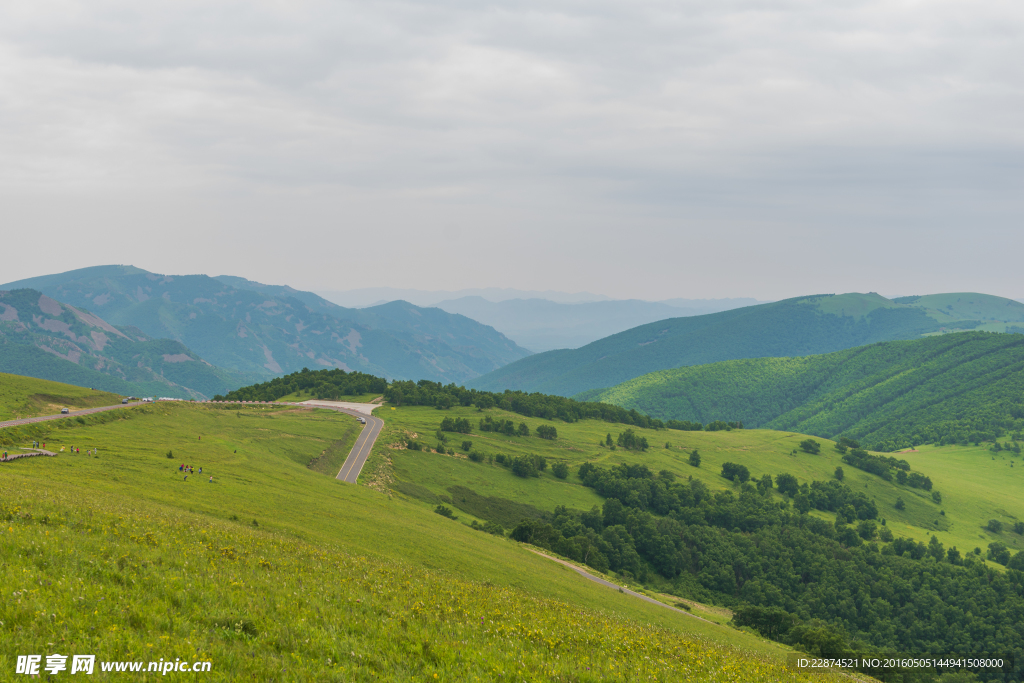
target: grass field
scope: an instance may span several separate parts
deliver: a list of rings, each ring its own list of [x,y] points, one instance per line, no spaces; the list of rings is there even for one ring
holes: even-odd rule
[[[60,413],[61,408],[81,409],[118,404],[123,398],[119,395],[60,383],[8,374],[0,372],[0,421]]]
[[[84,455],[27,459],[1,466],[0,491],[4,517],[1,580],[14,598],[0,603],[0,670],[11,670],[15,653],[96,653],[99,659],[200,658],[214,662],[214,680],[368,680],[383,677],[428,680],[541,680],[785,680],[793,676],[777,663],[785,648],[734,629],[700,622],[597,586],[505,539],[484,534],[438,516],[420,502],[340,483],[307,467],[312,458],[349,435],[352,418],[330,411],[270,407],[161,403],[73,420],[59,421],[8,432],[21,439],[43,438],[53,447],[76,445]],[[192,464],[198,473],[185,480],[178,466]],[[403,411],[377,411],[391,423]]]
[[[467,417],[475,429],[481,416],[474,408],[457,408],[442,412],[432,408],[402,407],[390,411],[386,407],[376,413],[388,422],[368,471],[389,460],[400,492],[406,481],[443,496],[452,485],[464,486],[482,495],[524,502],[549,512],[558,504],[584,511],[604,501],[580,484],[574,470],[583,462],[611,465],[625,462],[646,464],[654,473],[663,470],[700,479],[713,489],[722,490],[735,486],[720,476],[722,463],[733,462],[747,466],[753,478],[790,472],[803,482],[832,480],[836,466],[843,466],[846,484],[875,500],[880,515],[895,534],[927,543],[933,533],[946,546],[955,546],[965,553],[999,539],[1013,550],[1024,549],[1024,538],[1012,532],[1012,522],[1024,519],[1024,503],[1018,493],[1024,481],[1024,464],[1018,456],[1014,467],[1009,453],[994,454],[982,447],[920,447],[919,452],[897,454],[933,480],[934,488],[944,496],[941,504],[933,503],[930,492],[891,483],[844,463],[830,440],[815,438],[822,444],[821,455],[810,455],[797,449],[805,435],[767,430],[742,430],[711,432],[636,429],[652,444],[646,453],[612,450],[598,444],[609,432],[614,440],[625,426],[587,420],[574,424],[527,418],[496,410],[488,411],[494,417],[526,422],[532,431],[541,423],[553,424],[560,438],[552,442],[535,437],[505,437],[488,433],[446,435],[458,453],[463,440],[473,441],[473,448],[487,454],[504,453],[514,455],[533,453],[569,464],[571,474],[566,481],[556,479],[548,468],[539,479],[517,477],[497,463],[476,463],[464,458],[395,448],[403,435],[417,434],[426,445],[437,445],[435,433],[443,416]],[[1005,529],[997,535],[982,528],[993,518],[1002,520]],[[703,459],[699,469],[688,465],[688,453],[697,448]],[[906,507],[901,511],[894,506],[901,497]],[[833,514],[814,512],[827,519],[834,519]],[[433,505],[424,496],[421,505]]]

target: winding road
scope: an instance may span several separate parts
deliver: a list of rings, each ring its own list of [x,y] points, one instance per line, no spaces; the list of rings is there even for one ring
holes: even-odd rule
[[[354,416],[365,418],[366,423],[336,478],[347,483],[357,483],[358,477],[384,424],[383,420],[372,415],[372,411],[378,404],[319,401],[315,400],[298,403],[280,402],[221,401],[215,403],[293,406],[304,406],[328,409]],[[52,420],[64,419],[134,406],[140,405],[144,402],[139,401],[131,403],[85,409],[68,413],[10,420],[0,422],[0,428],[9,427]]]

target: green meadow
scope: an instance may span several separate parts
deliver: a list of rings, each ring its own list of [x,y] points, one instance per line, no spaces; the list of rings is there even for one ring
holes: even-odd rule
[[[61,408],[81,409],[118,404],[123,398],[119,395],[56,382],[0,373],[0,421],[25,418],[58,413]]]
[[[18,446],[40,438],[54,450],[76,446],[82,454],[25,459],[0,466],[1,581],[12,598],[0,603],[0,670],[12,671],[16,654],[87,653],[108,660],[201,659],[214,663],[209,680],[504,680],[587,681],[610,680],[796,680],[779,661],[787,649],[737,629],[696,620],[597,585],[511,541],[480,532],[436,514],[420,500],[342,483],[310,467],[328,451],[340,452],[353,434],[354,418],[331,411],[256,405],[160,403],[1,431],[0,436]],[[595,447],[608,424],[557,425],[581,439],[503,444],[472,436],[486,450],[518,448],[581,462],[589,457],[622,457]],[[379,408],[387,424],[368,474],[405,471],[402,451],[391,448],[400,432],[437,426],[439,410]],[[519,486],[504,470],[430,453],[435,462],[493,472],[459,471],[465,486],[496,497]],[[589,505],[599,502],[578,485],[556,480],[547,473],[527,485],[551,488],[523,498],[546,510],[551,503]],[[443,492],[440,468],[425,460],[414,465],[435,473],[422,487]],[[196,469],[187,479],[178,467],[184,463]],[[575,499],[558,497],[571,489]]]
[[[943,502],[935,504],[929,492],[886,481],[843,462],[832,441],[813,437],[822,445],[819,456],[800,451],[799,444],[807,435],[769,430],[738,430],[718,432],[634,429],[651,444],[647,452],[613,450],[598,444],[610,433],[614,440],[626,426],[586,420],[573,424],[529,418],[493,409],[486,412],[493,417],[527,423],[533,433],[540,423],[556,426],[559,438],[552,442],[534,436],[522,438],[479,432],[477,426],[483,414],[470,407],[441,411],[425,407],[382,408],[376,412],[388,423],[373,452],[377,464],[386,459],[391,462],[396,490],[428,507],[436,504],[435,497],[459,507],[459,500],[450,500],[452,486],[465,487],[483,496],[509,499],[550,512],[557,504],[585,511],[604,501],[592,491],[582,486],[575,472],[584,461],[606,466],[622,463],[645,464],[652,471],[668,470],[680,476],[700,479],[714,491],[739,488],[721,476],[723,462],[746,465],[753,479],[783,473],[795,475],[800,483],[833,480],[836,467],[843,467],[846,485],[871,497],[892,533],[926,543],[933,534],[946,546],[955,546],[965,553],[979,547],[984,552],[992,541],[1002,541],[1012,550],[1024,549],[1024,537],[1012,532],[1013,522],[1024,519],[1024,503],[1018,494],[1024,481],[1024,462],[1007,451],[992,453],[984,447],[964,446],[918,447],[918,452],[890,454],[907,460],[914,469],[930,477]],[[472,441],[472,448],[486,455],[531,453],[546,457],[550,466],[537,478],[519,478],[494,461],[472,462],[463,453],[461,441]],[[474,429],[472,435],[446,434],[457,456],[409,450],[401,445],[401,436],[417,435],[426,446],[437,447],[437,428],[444,416],[469,418]],[[552,476],[550,464],[560,460],[568,463],[571,475],[564,481]],[[703,459],[699,468],[688,465],[689,452],[696,449]],[[985,529],[990,519],[1003,521],[1003,531],[995,534]],[[832,513],[812,511],[814,515],[834,521]],[[898,498],[906,504],[902,511],[895,508]],[[785,498],[776,491],[773,495],[780,501]],[[428,489],[433,497],[425,495],[421,489]]]

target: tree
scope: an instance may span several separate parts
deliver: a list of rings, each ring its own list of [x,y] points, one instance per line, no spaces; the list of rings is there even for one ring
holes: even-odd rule
[[[785,473],[776,475],[776,486],[780,493],[791,497],[796,495],[799,489],[796,477],[787,473]]]
[[[471,450],[473,443],[474,442],[470,441],[466,440],[467,441],[462,441],[461,446],[463,450],[463,451],[468,452]]]
[[[806,514],[812,507],[809,497],[802,493],[798,493],[793,498],[794,507],[802,514]]]
[[[901,510],[901,511],[905,509],[905,503],[901,497],[898,497],[895,503],[895,507],[897,510]]]
[[[799,445],[800,449],[807,453],[812,454],[820,454],[820,443],[812,439],[806,439],[801,441]]]
[[[701,457],[698,450],[694,449],[689,455],[688,461],[691,466],[696,467],[700,467],[701,461]]]
[[[757,485],[758,492],[764,495],[768,495],[773,489],[773,483],[771,475],[765,474],[758,480]]]
[[[1019,521],[1014,523],[1013,531],[1019,535],[1024,535],[1024,522]]]
[[[987,530],[992,533],[1001,533],[1003,529],[1003,525],[1001,521],[994,519],[990,519],[987,524],[986,527]]]
[[[568,475],[569,471],[568,465],[563,462],[557,462],[552,465],[552,472],[554,476],[560,479],[566,479]]]
[[[722,476],[736,483],[743,483],[748,481],[750,477],[749,471],[746,466],[728,462],[722,464]]]
[[[932,500],[937,504],[941,504],[942,500],[942,494],[938,491],[932,491],[931,496]]]
[[[610,447],[614,445],[614,442],[609,432],[606,437],[605,444],[606,446]]]
[[[518,427],[517,432],[518,436],[526,437],[530,436],[530,429],[525,422],[521,422]]]
[[[987,558],[999,564],[1006,566],[1009,562],[1011,558],[1009,550],[1004,543],[998,541],[989,544],[988,549]]]
[[[557,428],[551,425],[541,425],[536,428],[537,436],[547,440],[553,440],[557,438]]]
[[[844,472],[842,467],[836,466],[834,474],[835,478],[840,481],[843,481],[844,477]]]

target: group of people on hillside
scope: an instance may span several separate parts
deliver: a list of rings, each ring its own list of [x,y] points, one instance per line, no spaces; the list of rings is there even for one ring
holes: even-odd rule
[[[179,472],[185,472],[183,481],[187,481],[188,476],[195,473],[195,467],[193,466],[182,463],[179,467]],[[203,471],[202,467],[199,467],[199,474],[202,475]],[[213,477],[211,475],[208,482],[213,483]]]

